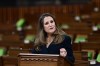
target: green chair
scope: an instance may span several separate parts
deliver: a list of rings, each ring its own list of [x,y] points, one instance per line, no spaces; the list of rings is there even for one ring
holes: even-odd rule
[[[34,40],[35,36],[33,35],[27,35],[25,38],[25,40],[29,40],[30,42],[34,42]]]
[[[88,60],[90,60],[94,59],[95,53],[95,51],[94,50],[85,49],[81,51],[85,51],[88,52]]]
[[[25,23],[25,19],[23,18],[22,18],[18,20],[16,24],[16,27],[23,27],[24,23]]]
[[[3,56],[5,53],[5,49],[4,48],[0,48],[0,56]]]
[[[77,35],[75,41],[73,42],[77,43],[82,42],[86,42],[87,36],[85,35]]]
[[[93,53],[92,52],[88,52],[88,60],[92,60],[93,58]]]
[[[100,52],[97,56],[96,61],[99,62],[100,62]]]
[[[96,26],[99,30],[100,28],[100,24],[97,24]]]

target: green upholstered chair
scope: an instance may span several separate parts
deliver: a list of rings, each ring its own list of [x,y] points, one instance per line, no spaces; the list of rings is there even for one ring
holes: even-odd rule
[[[77,35],[74,42],[77,43],[82,42],[86,42],[87,36],[88,35]]]
[[[96,26],[99,30],[100,28],[100,24],[97,24]]]
[[[18,20],[16,24],[16,27],[23,27],[24,23],[25,23],[25,19],[23,18],[22,18]]]
[[[92,59],[93,53],[92,52],[88,52],[88,60],[92,60],[93,58]]]
[[[97,56],[96,61],[99,62],[100,62],[100,52]]]
[[[95,53],[95,51],[94,50],[85,49],[81,51],[85,51],[88,52],[88,60],[90,60],[94,59]]]
[[[5,53],[5,49],[4,48],[0,48],[0,56],[3,56]]]
[[[25,38],[25,40],[29,40],[30,42],[34,42],[35,35],[27,35]]]

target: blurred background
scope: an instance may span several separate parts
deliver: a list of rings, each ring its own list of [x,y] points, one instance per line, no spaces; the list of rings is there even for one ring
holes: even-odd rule
[[[56,21],[59,27],[60,28],[66,32],[72,39],[72,48],[74,52],[75,59],[75,66],[95,66],[100,65],[100,0],[0,0],[0,66],[18,66],[18,57],[19,53],[31,53],[31,52],[32,47],[33,49],[34,39],[37,33],[37,26],[38,20],[41,14],[46,13],[50,13],[52,14],[56,17]],[[93,61],[96,63],[91,63],[89,62]],[[9,61],[10,60],[12,61]],[[13,62],[14,61],[16,62]]]
[[[0,6],[4,6],[2,7],[7,6],[5,7],[12,6],[10,7],[14,6],[16,7],[19,6],[33,6],[46,5],[61,5],[74,4],[84,4],[90,2],[92,0],[1,0],[0,2]]]

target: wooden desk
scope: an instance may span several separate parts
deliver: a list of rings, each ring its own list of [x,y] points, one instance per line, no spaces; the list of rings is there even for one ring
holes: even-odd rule
[[[75,59],[75,61],[74,66],[89,66],[89,64],[87,52],[83,51],[75,51],[73,52]]]
[[[17,57],[9,56],[3,56],[2,58],[3,66],[18,66],[18,58]]]
[[[45,54],[33,54],[25,53],[21,53],[18,58],[18,66],[70,66],[70,65],[69,61],[66,60],[65,62],[64,58],[60,57],[59,55]]]
[[[89,66],[89,61],[80,60],[76,60],[74,64],[74,66]]]

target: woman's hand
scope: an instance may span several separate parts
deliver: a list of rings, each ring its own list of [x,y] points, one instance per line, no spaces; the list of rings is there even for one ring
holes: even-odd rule
[[[65,57],[66,57],[67,53],[67,52],[65,48],[61,48],[60,51],[60,56]]]

